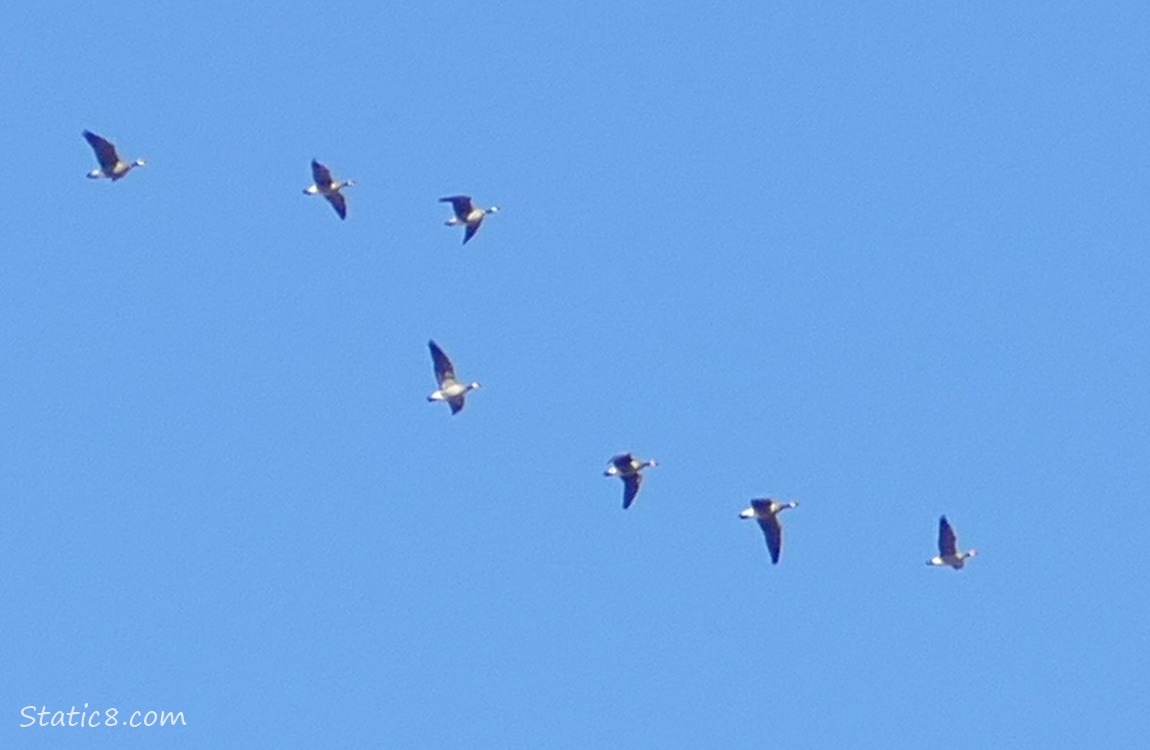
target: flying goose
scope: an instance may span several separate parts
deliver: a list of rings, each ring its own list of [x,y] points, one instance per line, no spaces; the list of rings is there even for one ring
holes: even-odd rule
[[[353,179],[341,182],[334,179],[329,169],[324,165],[313,159],[311,163],[314,184],[302,191],[309,195],[322,194],[332,206],[341,219],[346,219],[347,212],[346,201],[341,189],[357,184]]]
[[[448,226],[454,226],[465,225],[465,232],[462,244],[466,244],[477,232],[486,215],[498,212],[501,209],[497,206],[492,206],[486,209],[474,206],[471,196],[460,195],[441,198],[438,202],[451,202],[454,215],[444,223]]]
[[[624,488],[623,509],[629,508],[635,499],[639,491],[643,477],[641,473],[645,468],[658,466],[655,460],[642,461],[630,453],[625,453],[612,457],[608,466],[604,472],[604,476],[617,476],[623,480]]]
[[[105,139],[85,129],[83,135],[94,151],[100,167],[88,173],[87,177],[93,179],[106,178],[116,181],[127,175],[133,168],[145,166],[145,162],[142,158],[130,163],[123,161],[119,156],[114,145]]]
[[[460,383],[456,379],[452,362],[439,346],[431,339],[429,346],[434,366],[435,374],[439,388],[427,397],[428,402],[443,401],[449,403],[453,415],[462,410],[465,404],[465,396],[469,391],[480,388],[480,383],[474,382],[468,384]]]
[[[944,515],[939,518],[939,533],[938,540],[939,554],[927,561],[926,565],[937,566],[949,566],[957,570],[963,569],[966,559],[977,556],[977,550],[973,549],[964,552],[957,549],[957,537],[955,531]]]
[[[769,498],[751,500],[751,506],[740,513],[740,517],[745,519],[754,518],[763,532],[773,565],[777,564],[781,553],[782,537],[782,529],[777,515],[783,510],[798,507],[798,502],[794,501],[782,503]]]

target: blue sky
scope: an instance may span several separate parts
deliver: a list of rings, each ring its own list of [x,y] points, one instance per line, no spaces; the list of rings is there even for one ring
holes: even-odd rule
[[[1143,556],[1150,474],[1149,52],[1150,10],[1144,3],[920,2],[842,3],[441,3],[405,8],[377,4],[105,3],[94,13],[25,4],[0,26],[0,120],[11,158],[0,240],[0,593],[4,600],[0,693],[3,747],[292,748],[921,747],[948,739],[959,746],[1138,747],[1148,731],[1150,599]],[[184,711],[185,728],[21,728],[23,706],[83,710]],[[453,356],[461,377],[484,383],[458,417],[424,399],[434,387],[427,339]],[[752,496],[800,500],[786,515],[783,561],[772,568],[757,527],[736,517]],[[87,127],[149,164],[116,184],[83,178],[96,162],[79,133]],[[658,460],[633,508],[622,512],[620,483],[601,476],[609,456],[628,449]],[[504,207],[465,248],[437,198],[459,192]],[[345,223],[322,200],[303,196],[312,157],[355,180]],[[962,572],[926,568],[942,512],[981,555]]]

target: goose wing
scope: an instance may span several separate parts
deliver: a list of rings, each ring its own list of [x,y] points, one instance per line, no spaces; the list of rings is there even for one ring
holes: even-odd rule
[[[778,564],[781,552],[782,538],[782,529],[776,514],[769,514],[757,517],[758,523],[763,532],[770,555],[773,564]]]
[[[320,188],[325,191],[329,189],[333,181],[330,170],[324,165],[313,159],[311,165],[314,182]]]
[[[941,516],[939,523],[939,534],[938,543],[940,554],[943,557],[955,555],[957,546],[957,538],[955,532],[945,516]]]
[[[441,388],[447,383],[455,381],[455,377],[453,365],[449,358],[432,339],[429,343],[429,347],[433,361],[436,378],[439,383]],[[455,405],[452,401],[453,411],[459,411],[455,407]],[[462,409],[462,399],[459,399],[460,403],[459,409]]]
[[[634,458],[631,453],[626,453],[624,454],[619,454],[613,457],[610,462],[618,471],[623,472],[632,470]]]
[[[473,209],[472,198],[469,196],[459,195],[440,198],[438,202],[449,202],[452,204],[453,214],[462,221],[464,222]]]
[[[120,162],[120,158],[113,144],[100,136],[93,133],[85,129],[83,135],[93,149],[97,159],[102,169],[107,174],[111,174],[115,166]]]
[[[464,238],[462,244],[466,244],[477,232],[482,222],[482,217],[474,223],[468,223],[466,226]]]
[[[770,514],[770,509],[772,500],[768,498],[764,499],[751,499],[751,505],[755,512],[757,517]]]
[[[465,397],[461,395],[461,396],[447,400],[451,408],[452,416],[458,413],[465,407]]]
[[[638,493],[641,486],[643,477],[640,473],[635,473],[623,478],[624,488],[623,508],[628,509],[634,501]]]
[[[342,192],[336,191],[325,194],[326,199],[332,206],[341,219],[346,219],[347,211],[346,200]]]

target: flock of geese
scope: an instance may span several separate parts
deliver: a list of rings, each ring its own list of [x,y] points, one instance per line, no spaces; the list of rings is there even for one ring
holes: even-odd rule
[[[447,402],[453,415],[464,409],[467,393],[480,388],[480,382],[462,382],[457,379],[452,361],[434,340],[428,343],[438,388],[427,397],[428,402]],[[755,519],[763,533],[772,564],[778,564],[782,547],[782,529],[778,516],[784,510],[798,508],[798,501],[782,502],[769,498],[751,499],[751,505],[739,514],[742,519]],[[117,181],[125,177],[132,169],[146,165],[143,158],[128,162],[120,157],[115,146],[104,138],[85,129],[83,135],[94,151],[99,167],[87,174],[89,178]],[[623,509],[628,509],[637,498],[643,479],[643,470],[659,465],[655,460],[641,460],[629,452],[611,457],[604,476],[621,478],[624,486]],[[323,195],[343,221],[347,216],[347,202],[342,190],[355,185],[354,180],[337,181],[328,167],[313,159],[311,163],[313,184],[302,191],[308,195]],[[464,226],[463,245],[474,237],[486,216],[500,211],[498,206],[483,208],[475,205],[470,196],[456,195],[438,199],[452,206],[453,215],[444,223],[448,226]],[[978,554],[976,549],[962,551],[958,546],[956,533],[944,514],[939,520],[938,554],[927,561],[929,566],[948,566],[956,570],[962,569],[966,561]]]

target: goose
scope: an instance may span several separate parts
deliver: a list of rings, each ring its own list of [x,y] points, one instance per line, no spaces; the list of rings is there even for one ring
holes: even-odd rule
[[[798,507],[798,501],[782,503],[769,498],[751,500],[751,506],[740,513],[740,517],[744,519],[754,518],[762,530],[771,556],[772,564],[778,564],[781,551],[782,539],[782,529],[777,516],[781,511]]]
[[[944,514],[939,520],[939,533],[938,540],[939,554],[926,562],[927,565],[936,566],[949,566],[956,570],[960,570],[964,567],[966,559],[971,558],[977,555],[977,550],[973,549],[964,552],[959,550],[957,546],[957,537],[955,532]]]
[[[145,166],[145,160],[137,159],[133,162],[126,162],[121,159],[112,143],[86,129],[82,134],[94,151],[100,167],[88,173],[87,177],[91,179],[107,178],[116,181],[127,175],[133,168]]]
[[[604,472],[604,476],[617,476],[622,479],[624,486],[623,509],[629,508],[634,501],[639,491],[643,477],[641,473],[645,468],[655,467],[659,464],[654,460],[642,461],[630,453],[624,453],[612,457],[607,468]]]
[[[429,347],[433,361],[435,374],[439,388],[427,397],[428,402],[445,401],[451,406],[452,415],[456,414],[464,408],[466,394],[470,391],[480,388],[480,383],[474,382],[467,384],[461,383],[456,380],[453,364],[445,353],[434,341],[430,339]]]
[[[501,209],[496,205],[485,209],[474,205],[471,196],[460,195],[440,198],[438,202],[451,202],[454,214],[450,219],[445,222],[445,226],[454,226],[465,225],[465,232],[462,244],[466,244],[477,232],[486,215],[496,213]]]
[[[314,184],[303,190],[304,193],[310,195],[323,195],[332,206],[342,221],[346,219],[347,212],[346,201],[341,189],[357,184],[354,180],[348,180],[341,182],[334,179],[329,169],[324,165],[313,159],[311,163]]]

